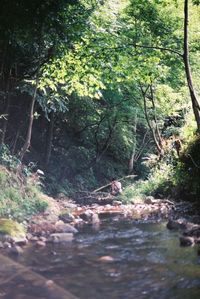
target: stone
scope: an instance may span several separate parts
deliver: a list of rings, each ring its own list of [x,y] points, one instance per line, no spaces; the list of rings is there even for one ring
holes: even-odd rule
[[[100,221],[99,217],[97,213],[94,213],[92,216],[92,224],[96,224],[101,222]]]
[[[196,224],[189,223],[188,225],[187,223],[186,230],[184,233],[184,235],[189,236],[194,236],[198,238],[200,237],[200,226],[198,225],[194,225]]]
[[[39,239],[39,241],[46,242],[47,240],[47,238],[46,237],[40,236]]]
[[[23,246],[27,245],[28,241],[27,238],[22,238],[12,237],[11,239],[12,243],[14,243],[18,245]]]
[[[16,255],[22,254],[23,252],[23,250],[20,246],[16,245],[12,246],[14,247],[9,248],[9,253]]]
[[[122,202],[117,200],[114,200],[112,204],[114,205],[112,206],[117,206],[122,205]]]
[[[55,284],[53,280],[47,280],[45,283],[45,284],[47,287],[51,287],[55,285],[53,284]]]
[[[180,238],[180,246],[192,246],[196,243],[195,242],[194,238],[190,237],[182,236]]]
[[[200,244],[200,238],[197,238],[195,241],[196,244]]]
[[[73,234],[78,233],[78,230],[71,225],[66,223],[61,223],[57,222],[55,225],[55,229],[57,233],[71,233]]]
[[[103,256],[99,258],[99,261],[104,262],[113,262],[114,260],[115,259],[111,256]]]
[[[63,213],[59,215],[59,219],[63,221],[65,223],[70,223],[74,221],[75,217],[71,214],[68,212],[64,212],[66,213]]]
[[[92,210],[87,210],[85,211],[81,214],[79,215],[80,217],[81,218],[85,221],[91,222],[92,220],[92,215],[94,214]]]
[[[11,244],[12,243],[6,242],[3,243],[3,248],[11,248],[12,247]]]
[[[38,247],[45,247],[46,246],[46,242],[38,240],[35,245]]]
[[[144,201],[145,204],[151,204],[155,202],[155,200],[153,196],[147,196]]]
[[[73,239],[73,233],[54,233],[56,234],[51,234],[48,240],[49,242],[58,243],[67,242],[71,242]]]
[[[167,224],[167,228],[171,230],[173,230],[186,229],[187,225],[185,219],[179,219],[177,220],[169,220]]]
[[[33,241],[34,242],[39,240],[40,239],[36,236],[32,236],[30,239],[30,241]]]

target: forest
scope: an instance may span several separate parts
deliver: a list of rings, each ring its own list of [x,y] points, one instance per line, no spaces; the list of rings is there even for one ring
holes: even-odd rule
[[[69,195],[78,190],[91,190],[110,181],[112,177],[123,177],[129,174],[137,175],[137,179],[148,179],[148,192],[155,193],[160,189],[164,192],[175,187],[175,193],[182,192],[181,186],[190,185],[190,190],[185,190],[188,196],[199,191],[197,177],[199,173],[198,135],[200,128],[200,121],[198,97],[199,83],[199,1],[125,1],[57,1],[35,1],[31,4],[24,1],[2,1],[0,20],[1,28],[0,45],[1,87],[0,98],[1,146],[0,155],[2,165],[15,168],[21,163],[31,171],[39,168],[43,170],[45,175],[45,190],[50,194],[56,195],[62,193]],[[177,142],[180,149],[176,149]]]
[[[125,214],[136,214],[134,205],[152,204],[151,215],[157,198],[160,205],[157,217],[163,216],[162,207],[167,209],[164,216],[169,220],[169,206],[184,203],[180,213],[190,204],[196,208],[192,215],[199,211],[200,181],[200,10],[200,0],[36,0],[32,1],[18,0],[1,0],[0,19],[0,225],[0,235],[5,233],[3,225],[5,219],[23,222],[32,235],[30,239],[36,236],[38,246],[43,246],[47,239],[43,240],[51,232],[57,232],[54,225],[47,229],[44,237],[39,229],[30,225],[31,217],[46,212],[54,201],[54,208],[67,206],[67,216],[58,218],[77,227],[80,213],[84,214],[83,221],[87,221],[95,227],[99,225],[99,215],[107,213],[106,204],[91,216],[81,206],[72,212],[68,205],[94,203],[100,199],[106,203],[113,203],[112,209],[119,205]],[[111,182],[114,178],[122,183],[122,192],[113,198],[110,194]],[[181,246],[199,244],[200,228],[198,228],[199,235],[182,237]],[[144,207],[145,212],[139,212],[142,219],[146,219],[146,206],[137,206],[137,210]],[[75,288],[75,294],[81,298],[107,298],[105,297],[80,296]],[[200,295],[196,290],[186,298],[196,298]],[[1,245],[20,251],[16,244],[6,245]],[[189,229],[185,223],[179,222],[179,226]],[[122,298],[117,294],[113,299]],[[123,298],[133,298],[128,295]],[[137,298],[147,298],[142,295]]]

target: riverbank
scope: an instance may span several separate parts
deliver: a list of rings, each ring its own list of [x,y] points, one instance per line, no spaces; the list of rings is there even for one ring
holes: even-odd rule
[[[167,227],[170,229],[180,229],[183,231],[182,240],[180,244],[184,246],[188,246],[200,243],[200,217],[191,212],[193,208],[190,203],[182,202],[176,203],[172,201],[161,199],[156,199],[148,195],[145,200],[139,203],[124,204],[116,199],[118,198],[112,198],[111,202],[104,205],[100,204],[81,205],[66,197],[61,199],[56,199],[43,195],[42,199],[49,207],[43,212],[37,213],[22,223],[24,234],[16,235],[1,232],[1,239],[0,246],[2,251],[10,254],[18,254],[23,253],[23,248],[29,245],[39,248],[45,247],[49,243],[57,244],[70,242],[75,238],[77,233],[82,231],[85,226],[90,226],[93,230],[98,231],[105,220],[108,221],[132,220],[138,222],[156,222],[165,221],[172,224]],[[195,224],[191,222],[196,216]],[[193,214],[192,218],[188,217],[190,213]],[[190,226],[186,224],[190,222]],[[188,220],[184,219],[185,216]]]

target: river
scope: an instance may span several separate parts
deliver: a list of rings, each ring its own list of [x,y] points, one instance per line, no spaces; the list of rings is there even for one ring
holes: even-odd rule
[[[98,231],[87,228],[77,235],[72,243],[60,245],[48,245],[47,247],[38,249],[30,246],[24,253],[14,260],[28,267],[48,279],[52,280],[58,285],[67,290],[76,296],[81,299],[147,299],[183,299],[200,299],[200,257],[198,256],[196,247],[180,247],[179,242],[179,233],[170,231],[166,229],[166,223],[148,222],[122,221],[118,222],[113,220],[104,222]],[[16,286],[16,293],[19,291]]]

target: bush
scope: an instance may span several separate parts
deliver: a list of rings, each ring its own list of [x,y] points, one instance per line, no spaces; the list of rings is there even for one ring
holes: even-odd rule
[[[0,166],[0,217],[12,218],[21,221],[35,213],[44,211],[48,204],[40,199],[41,195],[40,186],[35,183],[35,181],[31,180],[31,176],[27,178],[21,174],[16,171],[8,169],[4,166]]]

